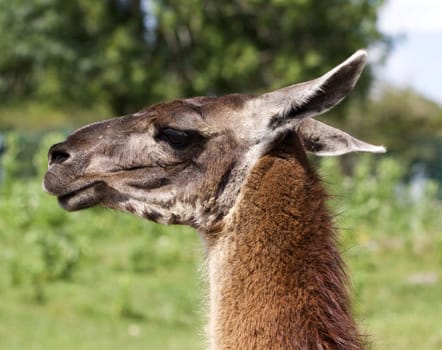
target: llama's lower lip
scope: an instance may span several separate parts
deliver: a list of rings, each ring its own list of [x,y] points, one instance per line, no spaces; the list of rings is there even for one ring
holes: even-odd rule
[[[97,204],[96,193],[94,186],[98,183],[94,182],[73,191],[57,197],[59,203],[65,210],[72,211],[83,209],[93,206]]]

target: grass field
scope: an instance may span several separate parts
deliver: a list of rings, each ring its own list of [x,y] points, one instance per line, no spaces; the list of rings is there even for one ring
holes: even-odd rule
[[[35,350],[64,349],[203,349],[203,283],[199,272],[202,261],[199,239],[191,230],[175,227],[161,234],[162,245],[169,245],[169,252],[161,257],[165,265],[152,263],[145,271],[134,271],[131,255],[135,247],[143,247],[146,243],[144,236],[150,232],[109,233],[89,238],[88,257],[80,264],[70,281],[61,280],[48,284],[45,288],[43,300],[37,302],[33,291],[28,284],[12,288],[1,287],[0,320],[0,349],[31,349]],[[344,255],[351,269],[356,313],[364,333],[368,334],[374,349],[440,349],[442,345],[442,286],[440,281],[442,261],[435,246],[428,246],[422,254],[412,254],[406,246],[386,246],[386,242],[372,242],[347,250]],[[178,264],[166,261],[175,255],[173,248],[182,250]],[[377,244],[382,248],[373,248]]]
[[[165,249],[157,261],[134,262],[133,253],[153,240],[144,238],[150,232],[132,232],[121,234],[112,232],[94,237],[89,236],[86,255],[68,280],[61,279],[41,286],[43,290],[37,291],[32,283],[22,283],[11,288],[4,279],[0,291],[3,300],[0,304],[0,349],[142,349],[196,349],[201,341],[201,305],[200,298],[201,280],[198,275],[200,257],[197,240],[193,233],[181,228],[176,236],[166,232],[158,240]],[[176,263],[167,260],[176,258],[179,256]],[[185,249],[177,254],[174,249]]]

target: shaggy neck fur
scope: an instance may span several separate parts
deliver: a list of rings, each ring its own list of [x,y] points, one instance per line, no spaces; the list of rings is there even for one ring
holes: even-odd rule
[[[353,350],[364,348],[350,313],[345,272],[336,244],[334,231],[325,202],[327,198],[316,175],[310,168],[298,139],[292,137],[271,154],[260,159],[246,179],[235,207],[225,220],[224,227],[216,233],[212,233],[209,241],[208,260],[210,287],[210,309],[209,340],[211,350],[240,349],[290,349]]]

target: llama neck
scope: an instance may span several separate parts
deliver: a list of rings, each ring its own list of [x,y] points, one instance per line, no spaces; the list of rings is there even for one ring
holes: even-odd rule
[[[227,219],[225,226],[209,244],[208,263],[210,286],[210,313],[209,336],[212,350],[237,349],[363,349],[362,343],[350,314],[343,263],[339,255],[330,216],[325,207],[326,196],[316,176],[306,165],[305,159],[301,162],[292,157],[266,156],[257,163],[248,177],[233,211]]]

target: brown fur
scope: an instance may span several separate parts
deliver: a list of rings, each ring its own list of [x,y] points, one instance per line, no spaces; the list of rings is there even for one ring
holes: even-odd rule
[[[292,147],[281,147],[259,160],[246,180],[240,195],[240,199],[222,231],[212,236],[208,258],[219,243],[227,255],[217,268],[222,269],[220,296],[213,326],[214,348],[219,350],[232,349],[363,349],[362,343],[350,314],[345,271],[336,246],[335,233],[325,202],[327,198],[315,173],[308,165],[298,139],[292,135],[291,139]]]

